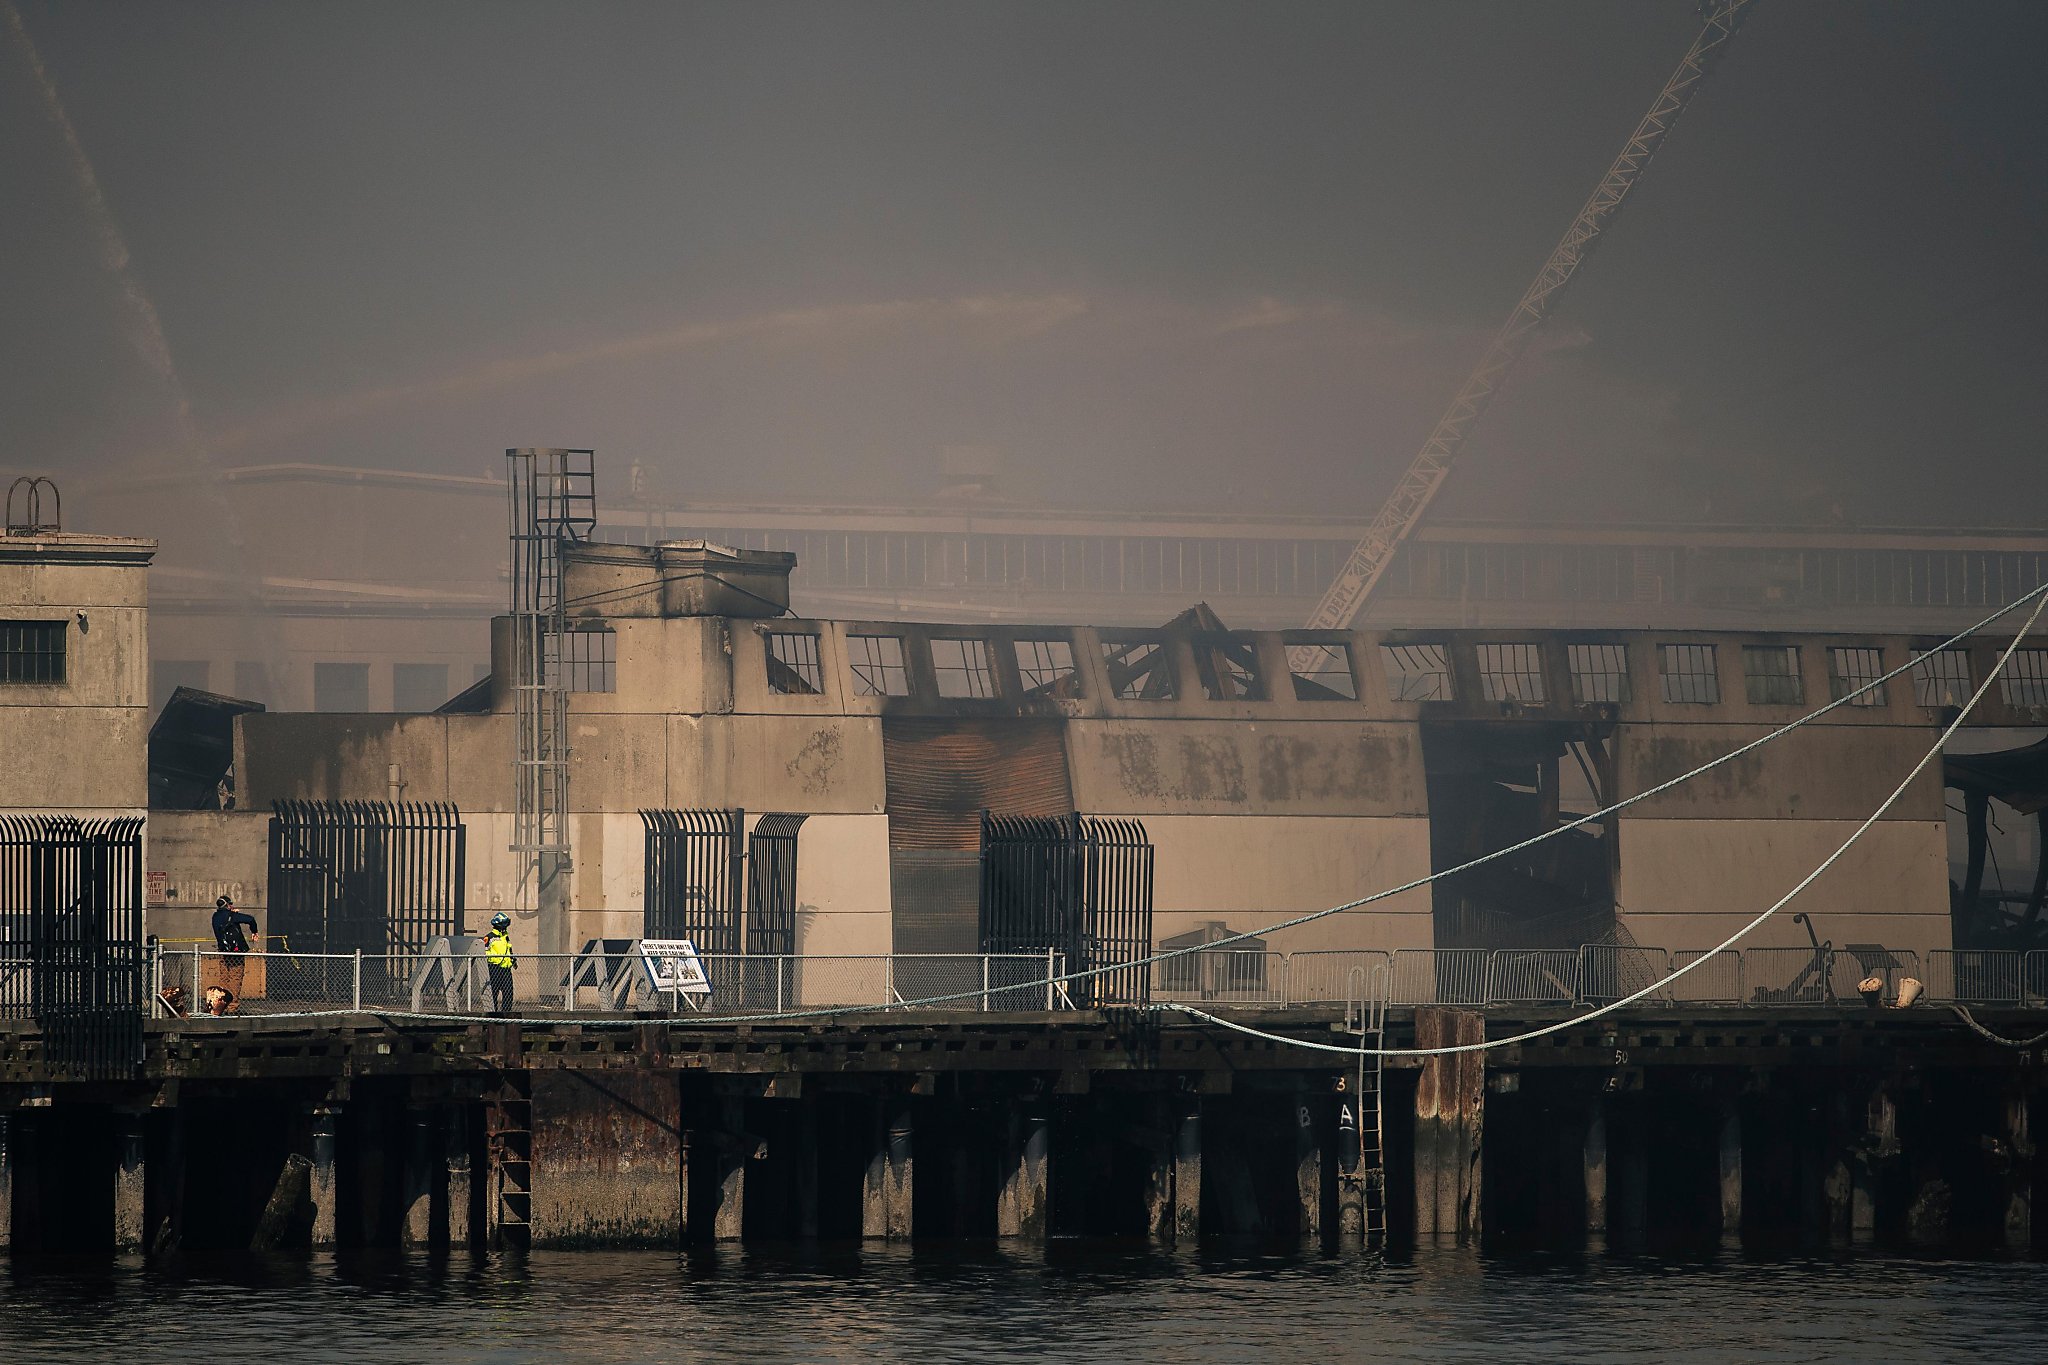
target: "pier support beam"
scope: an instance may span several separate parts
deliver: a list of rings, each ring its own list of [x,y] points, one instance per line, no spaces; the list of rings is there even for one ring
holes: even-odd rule
[[[2030,1133],[2030,1097],[2026,1088],[2016,1085],[2007,1091],[2004,1102],[2004,1142],[2007,1157],[2006,1200],[2004,1215],[2004,1240],[2009,1249],[2028,1251],[2032,1242],[2032,1222],[2031,1207],[2034,1194],[2033,1178],[2035,1150]]]
[[[1730,1101],[1721,1108],[1718,1141],[1719,1203],[1721,1236],[1724,1244],[1740,1244],[1743,1219],[1743,1125],[1739,1101]]]
[[[1421,1236],[1454,1234],[1463,1239],[1481,1234],[1482,1139],[1485,1085],[1485,1052],[1468,1052],[1425,1057],[1419,1078],[1415,1110],[1414,1155],[1417,1235]],[[1476,1011],[1419,1006],[1415,1020],[1416,1045],[1423,1048],[1484,1042],[1485,1017]]]
[[[313,1110],[311,1128],[311,1151],[310,1197],[313,1208],[311,1243],[316,1248],[333,1248],[337,1243],[336,1177],[338,1114],[332,1106],[323,1105]]]
[[[412,1105],[404,1114],[404,1139],[406,1144],[401,1175],[401,1214],[399,1232],[401,1246],[424,1247],[431,1245],[433,1201],[437,1179],[445,1168],[445,1161],[438,1155],[433,1110]]]
[[[446,1197],[448,1246],[452,1251],[470,1248],[474,1241],[473,1205],[475,1190],[472,1176],[474,1119],[470,1106],[456,1104],[445,1109],[442,1131]]]
[[[679,1087],[671,1072],[565,1071],[532,1072],[531,1246],[671,1247],[680,1243],[683,1222]]]
[[[1035,1099],[1011,1110],[1003,1181],[999,1195],[997,1219],[998,1236],[1037,1241],[1045,1240],[1049,1207],[1049,1132],[1048,1111],[1045,1100]]]
[[[1604,1235],[1608,1228],[1608,1166],[1607,1101],[1597,1097],[1590,1103],[1583,1152],[1585,1207],[1585,1225],[1588,1233]]]
[[[19,1122],[9,1114],[0,1111],[0,1252],[10,1251],[13,1245],[15,1145]]]
[[[913,1116],[907,1099],[891,1097],[878,1104],[875,1144],[865,1179],[863,1213],[863,1237],[893,1240],[909,1239],[912,1229],[913,1167]]]
[[[744,1234],[746,1162],[752,1157],[745,1135],[745,1100],[737,1096],[723,1096],[717,1101],[721,1127],[712,1135],[714,1205],[711,1236],[718,1241],[739,1241]]]
[[[1297,1089],[1294,1099],[1295,1158],[1298,1234],[1305,1239],[1320,1239],[1323,1233],[1323,1204],[1327,1164],[1324,1154],[1324,1133],[1327,1125],[1321,1121],[1320,1110],[1326,1107],[1325,1098],[1304,1086]]]
[[[1149,1202],[1151,1231],[1161,1242],[1191,1245],[1199,1238],[1202,1177],[1202,1116],[1198,1096],[1168,1096],[1160,1107],[1162,1126],[1154,1159]]]
[[[117,1111],[114,1116],[116,1161],[113,1218],[113,1247],[118,1253],[143,1250],[146,1218],[145,1115],[139,1112]]]

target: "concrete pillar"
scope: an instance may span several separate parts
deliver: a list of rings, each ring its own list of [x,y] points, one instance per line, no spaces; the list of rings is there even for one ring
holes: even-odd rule
[[[328,1105],[313,1110],[310,1191],[313,1212],[312,1245],[317,1248],[331,1248],[337,1243],[336,1184],[337,1135],[337,1111]]]
[[[1605,1235],[1608,1227],[1608,1149],[1606,1116],[1607,1104],[1603,1098],[1595,1098],[1590,1104],[1584,1147],[1585,1222],[1588,1233]]]
[[[1723,1106],[1719,1129],[1719,1199],[1722,1239],[1729,1243],[1739,1243],[1742,1229],[1743,1211],[1743,1128],[1739,1103],[1731,1102]]]
[[[999,1236],[1041,1241],[1046,1237],[1049,1205],[1049,1123],[1043,1101],[1033,1101],[1011,1111],[1004,1177],[999,1197],[997,1219]]]
[[[2008,1248],[2024,1251],[2032,1247],[2031,1211],[2035,1149],[2030,1136],[2029,1094],[2025,1088],[2015,1086],[2007,1092],[2004,1105],[2004,1143],[2007,1150],[2007,1192],[2004,1225],[2005,1241]]]
[[[1323,1106],[1322,1097],[1303,1087],[1295,1094],[1295,1112],[1297,1199],[1298,1204],[1297,1229],[1301,1237],[1315,1239],[1322,1235],[1322,1202],[1325,1174],[1322,1137],[1324,1125],[1319,1120],[1318,1112]]]
[[[913,1167],[913,1128],[911,1112],[906,1099],[885,1099],[878,1107],[876,1139],[864,1186],[863,1237],[907,1240],[912,1229]]]
[[[10,1115],[0,1111],[0,1252],[11,1251],[13,1237],[14,1150],[16,1120]]]
[[[537,1247],[672,1247],[680,1244],[682,1225],[680,1088],[675,1074],[664,1071],[582,1072],[543,1070],[531,1073],[531,1156],[530,1245]]]
[[[1337,1101],[1336,1163],[1338,1236],[1342,1241],[1363,1244],[1366,1233],[1366,1177],[1362,1167],[1361,1109],[1358,1096],[1347,1091]],[[1415,1163],[1417,1181],[1422,1180],[1422,1162],[1419,1155]],[[1419,1219],[1424,1200],[1418,1188],[1416,1203]],[[1430,1201],[1432,1232],[1434,1202]]]
[[[458,1104],[445,1108],[442,1129],[446,1189],[448,1245],[451,1251],[469,1248],[473,1245],[472,1210],[474,1187],[472,1181],[472,1148],[473,1112],[469,1106]]]
[[[401,1176],[401,1204],[400,1237],[402,1246],[423,1247],[431,1245],[433,1195],[439,1168],[445,1169],[445,1156],[437,1151],[433,1110],[415,1106],[405,1112],[405,1146]]]
[[[715,1160],[716,1203],[713,1238],[719,1241],[739,1241],[744,1232],[746,1162],[751,1156],[745,1142],[745,1100],[737,1096],[724,1096],[719,1099],[721,1130]]]
[[[145,1115],[138,1112],[117,1112],[114,1116],[117,1166],[115,1171],[113,1245],[117,1252],[141,1251],[144,1245],[146,1211],[145,1188]]]
[[[1877,1192],[1880,1174],[1899,1154],[1896,1099],[1889,1085],[1879,1085],[1869,1097],[1864,1118],[1865,1129],[1860,1158],[1853,1165],[1852,1230],[1859,1234],[1873,1234],[1877,1224]]]

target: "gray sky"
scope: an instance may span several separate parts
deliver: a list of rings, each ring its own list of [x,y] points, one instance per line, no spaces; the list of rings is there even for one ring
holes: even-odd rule
[[[1371,512],[1680,56],[1696,25],[1686,0],[1379,3],[299,4],[14,2],[105,206],[96,208],[45,87],[0,4],[0,389],[13,465],[73,477],[171,461],[324,461],[463,473],[496,472],[507,444],[594,445],[611,480],[640,459],[667,493],[725,499],[892,501],[929,495],[945,446],[994,448],[1013,496],[1075,506]],[[1444,516],[1784,520],[2041,525],[2045,514],[2048,127],[2038,97],[2048,6],[2016,0],[1763,0],[1484,426],[1438,505]]]

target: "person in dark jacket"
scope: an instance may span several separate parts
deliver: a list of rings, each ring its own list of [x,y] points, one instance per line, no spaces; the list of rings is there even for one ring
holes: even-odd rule
[[[229,895],[222,895],[217,899],[211,925],[219,955],[218,962],[219,979],[215,984],[229,992],[232,999],[239,999],[242,994],[245,955],[250,948],[243,931],[256,932],[258,922],[250,915],[237,909]]]

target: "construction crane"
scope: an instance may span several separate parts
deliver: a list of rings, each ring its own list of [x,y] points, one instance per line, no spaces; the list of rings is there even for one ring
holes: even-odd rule
[[[1310,629],[1344,629],[1356,619],[1400,545],[1418,525],[1443,482],[1461,446],[1487,408],[1528,341],[1617,212],[1735,32],[1753,0],[1710,0],[1701,6],[1705,23],[1677,68],[1458,392],[1306,623]]]

